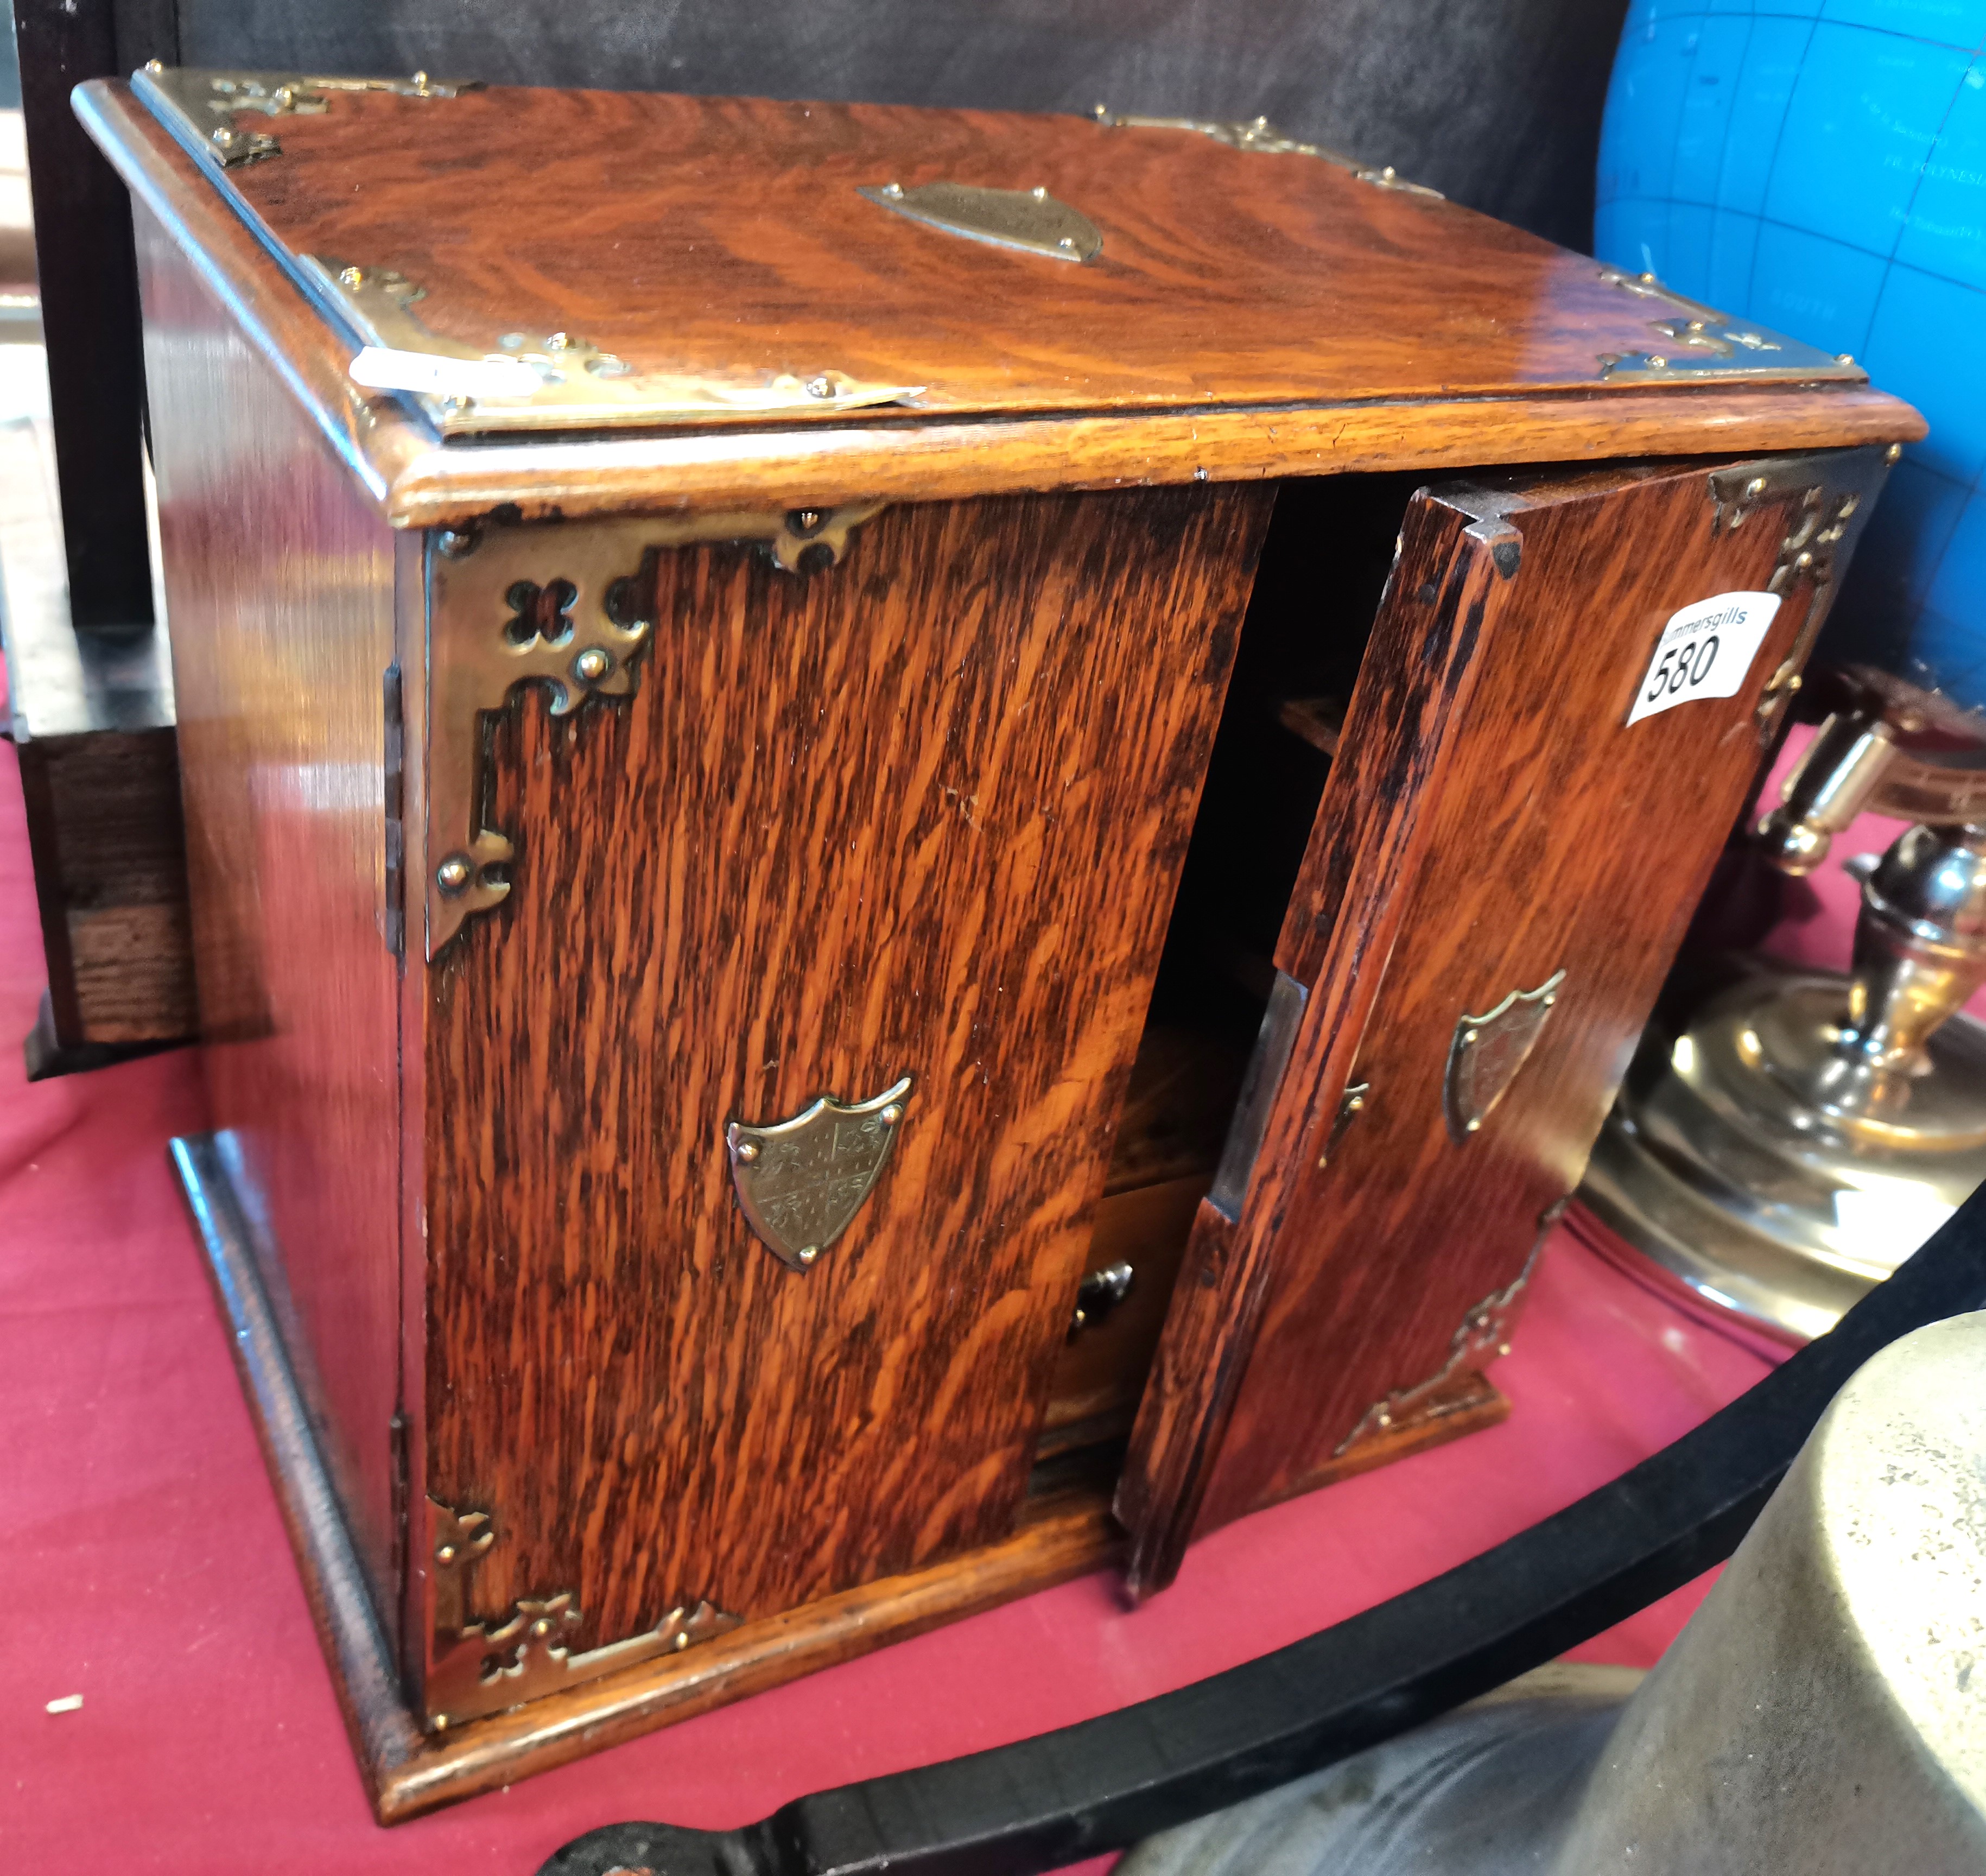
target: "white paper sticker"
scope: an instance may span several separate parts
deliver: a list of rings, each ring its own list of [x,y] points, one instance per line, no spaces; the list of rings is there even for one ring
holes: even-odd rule
[[[352,359],[348,374],[354,383],[372,389],[413,392],[445,397],[517,399],[534,396],[544,382],[532,366],[523,360],[503,358],[466,359],[369,346]]]
[[[1688,605],[1675,614],[1665,625],[1626,722],[1630,724],[1691,701],[1732,697],[1738,692],[1780,605],[1779,597],[1769,592],[1725,592]]]

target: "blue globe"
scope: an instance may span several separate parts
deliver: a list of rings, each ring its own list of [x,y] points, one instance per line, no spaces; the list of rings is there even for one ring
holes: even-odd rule
[[[1930,436],[1907,453],[1870,524],[1821,648],[1823,656],[1877,663],[1976,707],[1986,702],[1986,0],[1633,0],[1622,34],[1604,119],[1598,176],[1596,248],[1600,258],[1633,271],[1652,271],[1681,292],[1864,363],[1876,384],[1910,401],[1929,421]]]

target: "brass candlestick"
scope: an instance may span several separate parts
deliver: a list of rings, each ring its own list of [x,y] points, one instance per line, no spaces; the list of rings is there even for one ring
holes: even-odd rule
[[[1680,1026],[1651,1026],[1595,1147],[1580,1197],[1604,1223],[1705,1297],[1792,1341],[1816,1335],[1897,1266],[1986,1177],[1986,1028],[1960,1012],[1986,976],[1986,758],[1977,726],[1935,700],[1865,681],[1859,705],[1829,718],[1753,837],[1776,867],[1798,877],[1819,866],[1836,836],[1864,808],[1917,820],[1883,854],[1848,862],[1862,889],[1849,974],[1797,972],[1755,961]]]

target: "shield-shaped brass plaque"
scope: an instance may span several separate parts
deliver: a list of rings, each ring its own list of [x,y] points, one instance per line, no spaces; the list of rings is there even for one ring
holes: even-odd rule
[[[914,1078],[906,1076],[884,1093],[853,1106],[823,1096],[786,1121],[761,1126],[732,1122],[725,1132],[734,1182],[741,1207],[756,1234],[791,1268],[804,1271],[845,1230],[874,1186],[900,1133]]]
[[[1533,1049],[1552,1010],[1566,974],[1562,968],[1534,990],[1510,992],[1487,1014],[1464,1014],[1458,1019],[1448,1059],[1444,1092],[1445,1115],[1451,1137],[1459,1144],[1477,1130],[1509,1087]]]

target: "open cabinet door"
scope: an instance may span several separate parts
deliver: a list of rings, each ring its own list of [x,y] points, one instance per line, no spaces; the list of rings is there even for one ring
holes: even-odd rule
[[[1191,1537],[1318,1482],[1405,1418],[1439,1410],[1498,1346],[1543,1237],[1570,1195],[1733,819],[1742,810],[1849,551],[1887,473],[1885,453],[1873,449],[1742,462],[1619,466],[1422,490],[1414,497],[1277,950],[1277,985],[1214,1189],[1200,1207],[1126,1463],[1116,1510],[1130,1533],[1133,1595],[1170,1583]]]

